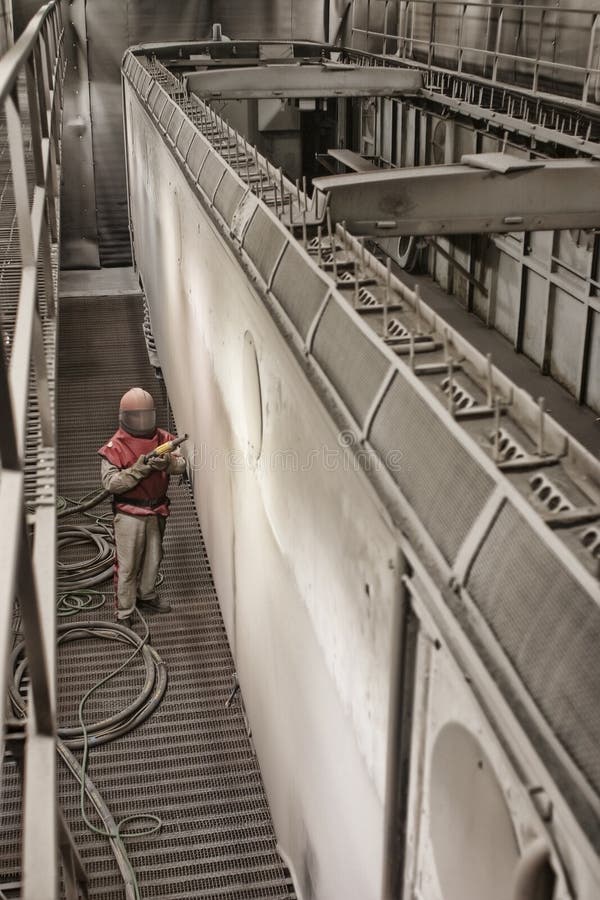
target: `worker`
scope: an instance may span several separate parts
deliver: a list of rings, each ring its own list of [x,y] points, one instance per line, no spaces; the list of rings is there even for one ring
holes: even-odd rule
[[[159,613],[170,613],[171,605],[157,594],[156,583],[163,552],[162,543],[169,507],[167,492],[170,475],[185,472],[185,459],[177,453],[169,453],[146,460],[147,455],[174,436],[156,426],[156,412],[153,396],[139,387],[133,387],[121,397],[119,412],[119,428],[109,441],[98,451],[102,458],[101,475],[103,487],[113,494],[114,529],[116,550],[115,579],[115,601],[117,622],[131,627],[131,619],[137,603]]]

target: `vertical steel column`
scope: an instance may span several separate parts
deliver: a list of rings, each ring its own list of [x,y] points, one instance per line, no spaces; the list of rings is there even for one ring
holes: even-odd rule
[[[600,13],[596,12],[592,15],[592,24],[590,34],[590,41],[588,49],[582,94],[582,101],[587,104],[588,101],[590,80],[591,80],[593,57],[596,44],[596,35],[600,18]],[[596,71],[596,78],[600,80],[600,74]]]
[[[431,15],[429,41],[427,51],[427,65],[430,69],[435,57],[434,47],[435,49],[435,35],[436,13],[436,4],[435,0],[431,5]]]
[[[595,234],[593,250],[589,255],[586,277],[587,285],[586,295],[584,299],[585,307],[585,318],[583,339],[578,369],[576,387],[576,400],[581,404],[586,402],[589,372],[594,317],[595,313],[592,303],[593,299],[593,289],[592,282],[600,256],[600,239]]]
[[[12,0],[0,0],[0,56],[13,44],[14,40],[13,21]]]
[[[499,13],[497,25],[496,38],[493,60],[492,77],[492,81],[496,82],[498,74],[498,61],[500,52],[502,36],[502,32],[504,13],[504,7],[502,7]]]
[[[536,53],[534,64],[534,69],[532,85],[532,90],[534,93],[538,91],[539,71],[543,40],[543,36],[545,16],[546,10],[541,8]]]

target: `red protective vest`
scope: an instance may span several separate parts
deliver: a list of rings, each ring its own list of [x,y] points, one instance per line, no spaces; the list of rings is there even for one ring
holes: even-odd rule
[[[138,516],[156,515],[169,516],[169,509],[166,494],[168,488],[170,477],[167,471],[153,471],[150,475],[143,479],[133,488],[124,494],[114,495],[115,508],[119,511]],[[128,468],[134,464],[142,454],[147,454],[163,443],[174,439],[174,435],[162,429],[158,429],[152,438],[134,437],[120,427],[107,444],[99,449],[98,453],[112,464],[122,469]],[[164,502],[154,508],[127,504],[127,497],[137,500],[155,501],[165,497]]]

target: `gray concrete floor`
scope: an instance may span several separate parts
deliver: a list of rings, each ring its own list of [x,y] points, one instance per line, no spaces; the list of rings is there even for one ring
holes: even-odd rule
[[[59,281],[59,296],[65,298],[104,297],[113,297],[139,295],[141,291],[137,276],[132,267],[120,268],[116,267],[90,270],[61,270]]]

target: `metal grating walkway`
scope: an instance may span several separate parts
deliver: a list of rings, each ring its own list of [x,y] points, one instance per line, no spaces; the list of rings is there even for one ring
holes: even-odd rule
[[[23,269],[6,119],[3,108],[0,114],[0,346],[7,364],[11,364],[19,314],[20,293]],[[0,797],[0,898],[15,900],[21,896],[21,864],[23,845],[22,823],[23,787],[11,749],[2,758],[2,791]],[[37,539],[36,510],[47,502],[49,493],[54,491],[54,448],[42,445],[41,424],[33,364],[29,371],[24,462],[24,480],[27,520],[31,536]],[[38,266],[37,279],[37,308],[41,320],[50,406],[54,408],[56,328],[56,318],[49,314],[44,279]],[[23,134],[25,171],[30,209],[35,181],[34,153],[24,72],[17,79],[16,90]],[[17,601],[14,605],[10,639],[15,643],[22,638],[22,625],[19,605]],[[50,266],[52,280],[55,290],[58,278],[58,244],[50,243]],[[60,208],[57,204],[57,224],[60,228]],[[0,429],[7,423],[0,421]]]
[[[206,553],[190,492],[174,478],[171,483],[172,515],[166,531],[163,594],[174,607],[170,616],[147,615],[152,642],[168,668],[169,685],[161,706],[148,721],[126,737],[93,750],[89,773],[117,821],[133,812],[154,813],[163,819],[163,829],[157,836],[125,842],[144,898],[226,898],[240,900],[295,897],[291,881],[279,855],[258,764],[246,730],[242,709],[237,697],[229,709],[224,705],[232,687],[233,664]],[[142,298],[71,299],[61,301],[58,396],[59,493],[76,498],[98,487],[99,463],[96,450],[114,430],[119,398],[131,385],[142,385],[156,396],[159,424],[166,425],[168,413],[164,389],[148,363],[142,328]],[[77,703],[85,689],[124,659],[117,645],[90,640],[67,644],[58,654],[58,710],[61,725],[75,723]],[[78,786],[60,762],[58,794],[90,879],[90,897],[120,900],[126,893],[107,841],[88,833],[79,816]],[[102,710],[114,712],[140,691],[143,679],[142,664],[133,665],[90,704],[87,720],[96,719]],[[4,827],[12,825],[13,838],[5,832],[2,875],[18,875],[10,866],[11,846],[16,848],[18,820],[10,795],[4,798]],[[113,620],[112,584],[104,584],[109,600],[100,612],[79,615],[70,622],[88,618]]]
[[[22,270],[20,245],[5,116],[4,112],[0,110],[0,325],[6,362],[10,363],[15,333]],[[30,513],[36,508],[37,501],[47,482],[46,462],[53,464],[51,451],[42,447],[39,412],[32,367],[30,373],[25,460],[25,482],[26,500]],[[56,332],[55,318],[46,315],[46,301],[44,281],[38,271],[38,301],[48,368],[48,378],[51,403],[54,399],[54,367]],[[23,76],[18,81],[18,92],[24,132],[26,169],[30,204],[32,200],[35,179],[31,136],[25,99],[26,91]],[[58,275],[58,246],[53,244],[51,250],[51,262],[52,276],[55,286]]]

